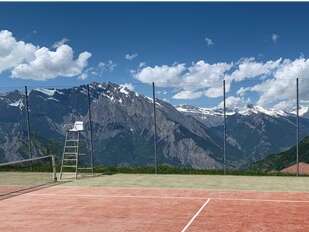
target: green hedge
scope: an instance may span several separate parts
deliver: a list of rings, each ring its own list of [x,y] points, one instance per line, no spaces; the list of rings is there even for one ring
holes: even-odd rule
[[[223,170],[214,170],[196,169],[184,167],[184,168],[179,167],[167,166],[159,166],[158,169],[158,174],[190,174],[201,175],[205,174],[210,175],[222,175],[224,174]],[[110,174],[124,173],[139,174],[154,174],[155,170],[154,168],[149,166],[147,167],[117,167],[97,166],[99,167],[95,167],[95,172],[99,173]],[[291,176],[291,175],[278,172],[265,172],[253,170],[227,170],[226,173],[228,175],[233,175],[256,176]]]

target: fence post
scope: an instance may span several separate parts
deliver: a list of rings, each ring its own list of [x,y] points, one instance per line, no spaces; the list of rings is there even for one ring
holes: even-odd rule
[[[157,161],[157,133],[156,116],[156,104],[155,89],[155,85],[153,81],[152,85],[153,93],[153,111],[154,127],[154,151],[155,167],[155,174],[159,173],[158,172]]]
[[[91,104],[91,100],[89,84],[87,86],[88,102],[89,121],[90,129],[90,151],[91,165],[92,175],[94,175],[94,167],[93,150],[93,126],[92,121]]]
[[[296,175],[299,176],[299,81],[297,77],[296,79],[296,114],[297,112],[296,119],[296,159],[297,171]]]
[[[226,95],[225,84],[225,80],[223,80],[223,109],[224,125],[224,135],[223,152],[224,168],[224,176],[226,173]]]
[[[31,142],[30,125],[30,120],[29,109],[28,94],[28,90],[26,85],[25,87],[25,98],[26,108],[27,124],[27,131],[28,145],[28,149],[29,157],[31,160],[32,156],[32,149]],[[31,165],[31,171],[32,169],[32,163]]]

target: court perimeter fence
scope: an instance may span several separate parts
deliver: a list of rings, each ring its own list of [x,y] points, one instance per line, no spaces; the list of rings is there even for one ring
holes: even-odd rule
[[[93,160],[79,160],[87,166],[92,161],[96,171],[115,172],[179,173],[250,174],[279,174],[282,169],[290,167],[280,174],[303,175],[307,167],[309,146],[309,112],[306,106],[309,102],[308,87],[302,79],[293,79],[288,89],[283,90],[274,101],[275,110],[253,104],[245,97],[248,87],[241,87],[242,91],[233,93],[229,82],[224,80],[218,88],[220,93],[215,97],[207,97],[206,91],[186,91],[163,87],[158,83],[143,84],[137,83],[121,85],[110,83],[92,83],[88,85],[72,86],[42,86],[2,87],[1,91],[0,140],[1,145],[0,162],[8,162],[51,155],[55,155],[58,169],[62,155],[65,133],[64,124],[72,124],[76,121],[84,121],[85,130],[82,135],[81,149],[83,153],[92,154]],[[260,105],[264,104],[263,99],[255,99]]]

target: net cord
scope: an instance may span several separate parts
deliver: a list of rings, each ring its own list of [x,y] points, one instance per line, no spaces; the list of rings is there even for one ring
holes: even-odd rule
[[[45,159],[50,158],[51,160],[52,170],[54,182],[55,181],[57,180],[56,175],[56,170],[55,159],[53,155],[48,155],[46,156],[42,156],[34,158],[29,159],[25,159],[21,160],[8,162],[4,163],[0,163],[0,167],[9,166],[13,165],[18,164],[29,162]]]

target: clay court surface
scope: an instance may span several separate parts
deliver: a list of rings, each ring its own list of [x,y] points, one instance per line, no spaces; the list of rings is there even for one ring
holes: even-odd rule
[[[102,176],[44,188],[0,200],[0,231],[47,232],[65,231],[70,232],[88,231],[93,232],[112,231],[173,231],[177,232],[194,231],[254,231],[258,232],[267,231],[309,231],[309,194],[306,190],[309,186],[309,178],[267,177],[240,177],[164,175],[160,176],[144,175],[116,175],[114,176]],[[287,189],[284,191],[274,191],[271,187],[280,190]],[[273,182],[273,186],[268,185],[267,181]],[[238,185],[232,182],[240,182]],[[301,182],[303,186],[298,186]]]

